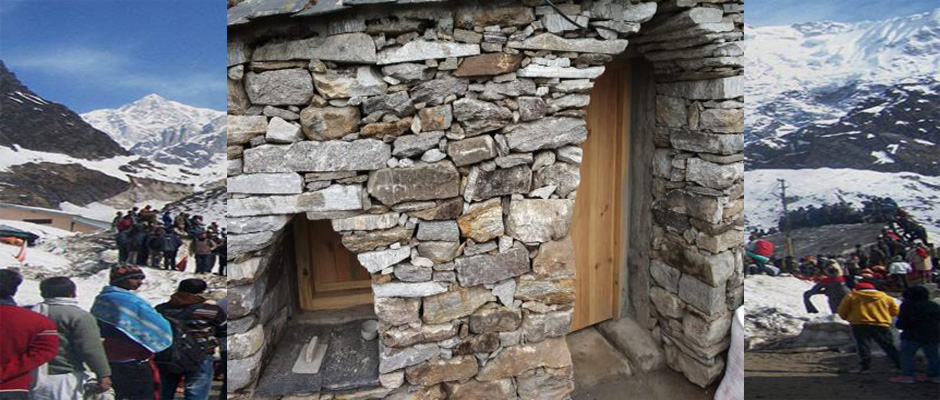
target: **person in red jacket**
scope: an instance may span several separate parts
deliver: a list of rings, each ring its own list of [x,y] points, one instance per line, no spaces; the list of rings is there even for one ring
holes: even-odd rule
[[[770,261],[774,251],[774,247],[773,243],[763,239],[757,239],[757,240],[749,243],[746,247],[746,255],[752,259],[757,266],[757,273],[764,271],[765,264]],[[745,268],[745,273],[748,273],[747,268]]]
[[[17,306],[13,298],[23,278],[17,271],[3,268],[0,272],[0,323],[0,381],[0,400],[29,399],[29,389],[32,383],[32,371],[55,358],[58,353],[58,333],[55,323],[43,315]]]

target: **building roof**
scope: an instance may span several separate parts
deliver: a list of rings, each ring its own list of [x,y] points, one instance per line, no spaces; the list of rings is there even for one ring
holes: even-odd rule
[[[67,216],[72,218],[76,222],[104,229],[110,227],[110,223],[89,218],[80,215],[59,210],[37,207],[14,204],[6,203],[0,203],[0,208],[11,208],[46,213]]]
[[[227,10],[227,25],[232,26],[246,24],[257,18],[280,15],[303,16],[315,16],[335,12],[357,6],[377,4],[392,4],[438,3],[449,0],[245,0]]]

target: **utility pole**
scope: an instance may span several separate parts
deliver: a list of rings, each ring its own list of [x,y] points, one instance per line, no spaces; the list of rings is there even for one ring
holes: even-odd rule
[[[781,190],[781,198],[783,209],[785,225],[784,228],[787,248],[787,252],[788,256],[793,257],[792,244],[791,235],[790,237],[791,226],[790,215],[789,217],[788,210],[786,192],[786,183],[784,179],[777,179],[780,184]]]

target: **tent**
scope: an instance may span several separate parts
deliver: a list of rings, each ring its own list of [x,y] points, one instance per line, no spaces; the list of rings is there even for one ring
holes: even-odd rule
[[[39,236],[35,234],[19,229],[6,225],[0,224],[0,237],[12,237],[22,239],[26,241],[29,246],[34,246],[37,239],[39,239]]]

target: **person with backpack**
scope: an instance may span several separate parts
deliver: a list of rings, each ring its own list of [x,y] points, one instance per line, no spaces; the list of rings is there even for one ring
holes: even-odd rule
[[[215,256],[211,253],[217,244],[209,238],[207,234],[204,232],[199,234],[197,238],[193,242],[193,248],[196,259],[196,273],[211,273],[211,258]]]
[[[13,298],[22,282],[22,278],[18,271],[3,268],[0,272],[0,399],[25,400],[29,398],[29,389],[33,381],[33,371],[55,358],[59,351],[57,326],[52,320],[40,314],[18,306]]]
[[[177,292],[173,294],[168,302],[158,305],[155,309],[172,322],[174,334],[174,345],[158,355],[157,360],[163,382],[161,393],[161,400],[173,400],[180,380],[185,380],[184,400],[207,400],[214,375],[213,356],[219,346],[219,342],[226,340],[226,314],[221,307],[210,302],[201,295],[207,288],[206,281],[199,279],[186,279],[180,282]]]
[[[164,262],[164,269],[169,270],[175,269],[176,265],[176,258],[179,247],[183,244],[182,240],[174,229],[170,228],[162,237],[162,251]]]
[[[36,383],[30,394],[32,400],[83,400],[86,389],[85,384],[89,377],[85,372],[85,364],[97,375],[97,383],[94,387],[94,392],[100,393],[109,390],[112,385],[110,377],[111,371],[95,318],[89,313],[78,307],[76,286],[72,280],[67,277],[51,277],[40,282],[40,291],[44,301],[31,308],[49,318],[57,325],[59,344],[58,354],[48,365],[48,371],[44,374],[40,374]]]
[[[173,224],[173,219],[170,214],[170,210],[164,211],[162,217],[162,222],[164,226],[168,228],[172,226]]]
[[[226,272],[227,262],[227,236],[223,235],[224,236],[219,237],[219,242],[216,246],[213,252],[218,258],[218,275],[225,276]]]
[[[112,383],[118,399],[151,400],[156,398],[157,374],[152,365],[153,355],[171,347],[173,335],[170,323],[145,300],[132,292],[141,287],[146,276],[139,267],[132,265],[120,265],[110,269],[110,285],[104,287],[95,299],[90,313],[97,319],[105,350],[112,373]]]
[[[159,269],[161,260],[163,259],[163,239],[165,235],[163,228],[155,228],[152,233],[148,236],[147,243],[149,258],[149,266],[155,269]]]
[[[898,316],[896,326],[902,331],[900,336],[901,340],[900,356],[902,375],[888,380],[892,382],[901,383],[915,383],[915,355],[922,348],[928,362],[928,369],[927,380],[933,383],[940,383],[940,304],[930,301],[928,289],[920,285],[907,288],[903,294],[903,299]]]

